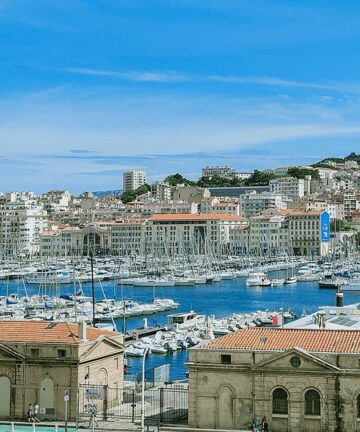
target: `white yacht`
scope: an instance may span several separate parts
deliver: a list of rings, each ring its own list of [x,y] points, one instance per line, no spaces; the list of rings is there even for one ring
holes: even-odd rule
[[[251,272],[246,280],[246,286],[260,286],[263,281],[266,280],[266,274],[262,272]]]

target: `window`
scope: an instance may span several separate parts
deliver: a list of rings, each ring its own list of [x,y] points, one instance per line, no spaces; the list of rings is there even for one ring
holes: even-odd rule
[[[40,351],[37,347],[36,349],[31,349],[30,351],[31,353],[31,357],[39,357],[40,353]]]
[[[280,388],[278,388],[274,390],[273,395],[273,411],[272,409],[273,414],[288,414],[288,397],[287,393],[284,389]]]
[[[60,359],[66,358],[66,350],[64,350],[60,349],[59,351],[58,349],[58,358],[62,358]]]
[[[221,364],[231,364],[231,355],[223,354],[225,355],[221,355]]]
[[[305,415],[315,415],[320,416],[321,414],[321,404],[320,397],[319,393],[315,390],[308,390],[305,395]]]
[[[357,397],[357,418],[360,418],[360,393]]]

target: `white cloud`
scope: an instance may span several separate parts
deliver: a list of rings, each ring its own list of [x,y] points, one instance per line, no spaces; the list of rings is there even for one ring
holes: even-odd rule
[[[187,75],[171,71],[162,72],[150,71],[121,71],[101,69],[85,68],[79,68],[75,67],[66,69],[67,72],[84,75],[102,77],[114,78],[118,78],[131,81],[140,82],[181,82],[186,81],[190,78]]]

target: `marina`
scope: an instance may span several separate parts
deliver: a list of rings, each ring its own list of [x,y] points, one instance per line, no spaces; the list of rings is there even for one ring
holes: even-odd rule
[[[280,325],[284,317],[287,321],[315,311],[319,304],[335,304],[334,287],[320,288],[319,282],[329,274],[341,281],[341,285],[344,289],[346,303],[355,303],[358,299],[356,288],[346,289],[357,285],[358,262],[353,258],[350,272],[348,261],[339,262],[335,265],[323,264],[305,260],[298,261],[296,266],[291,260],[268,262],[235,258],[209,263],[202,283],[195,283],[200,277],[200,262],[182,267],[182,272],[163,270],[161,275],[150,265],[146,268],[139,262],[136,271],[130,268],[129,261],[122,262],[121,270],[116,260],[97,260],[94,273],[95,315],[98,326],[126,331],[127,372],[130,377],[140,372],[142,356],[146,347],[150,348],[151,354],[147,361],[147,367],[151,368],[170,363],[170,379],[186,379],[187,349],[205,339],[224,335],[242,328],[254,326]],[[8,269],[8,276],[0,280],[0,320],[17,319],[84,321],[92,322],[92,291],[90,261],[86,257],[81,262],[82,272],[70,283],[55,283],[53,279],[35,284],[22,274],[14,276],[16,265]],[[53,263],[51,271],[37,271],[34,264],[25,267],[33,275],[42,274],[64,277],[65,269],[70,269],[72,262],[64,260],[60,263]],[[196,315],[196,323],[189,325],[173,322],[169,327],[169,320],[176,321],[191,311]],[[164,284],[164,274],[171,274],[180,279],[180,283]],[[143,284],[131,283],[134,279],[148,282]],[[123,283],[119,275],[127,279],[129,283]],[[67,275],[74,274],[71,269]]]

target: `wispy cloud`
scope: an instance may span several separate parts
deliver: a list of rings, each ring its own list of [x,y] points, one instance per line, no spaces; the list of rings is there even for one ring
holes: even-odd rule
[[[184,74],[172,71],[159,72],[155,71],[122,71],[102,69],[84,68],[75,67],[66,69],[66,72],[83,75],[93,76],[97,77],[118,78],[130,81],[141,82],[183,82],[189,80],[189,76]]]
[[[280,78],[265,76],[247,76],[225,75],[211,75],[207,77],[210,80],[227,83],[234,84],[248,84],[270,86],[277,87],[294,88],[298,88],[319,89],[326,90],[339,91],[342,87],[335,84],[311,83],[302,82],[282,79]]]
[[[272,76],[252,76],[230,75],[205,75],[193,74],[175,71],[157,71],[135,70],[98,69],[90,67],[71,67],[64,70],[66,73],[103,78],[112,78],[135,82],[160,83],[173,83],[190,82],[197,83],[201,82],[214,83],[224,83],[254,86],[265,86],[277,88],[309,89],[349,93],[360,93],[360,83],[324,82],[307,82],[285,79]]]

